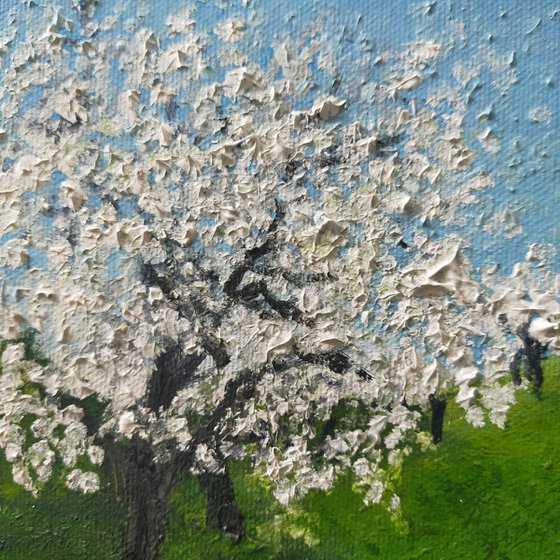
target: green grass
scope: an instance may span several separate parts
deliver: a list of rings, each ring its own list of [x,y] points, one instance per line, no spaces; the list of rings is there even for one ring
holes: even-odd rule
[[[541,402],[529,392],[518,391],[518,402],[509,415],[509,427],[504,431],[492,426],[477,430],[464,422],[459,407],[448,404],[443,442],[435,449],[414,453],[405,460],[396,486],[402,501],[402,519],[395,524],[382,506],[364,506],[361,495],[353,490],[351,477],[343,477],[330,493],[313,492],[287,512],[274,498],[270,487],[265,481],[250,473],[247,462],[235,463],[231,467],[237,502],[245,516],[246,536],[237,546],[218,531],[205,527],[205,498],[193,476],[185,477],[171,497],[169,527],[162,549],[161,560],[414,560],[543,560],[560,558],[560,394],[560,359],[547,362]],[[87,496],[65,489],[60,481],[49,482],[37,500],[13,483],[9,466],[0,452],[0,560],[109,560],[121,558],[125,513],[108,491]]]
[[[171,500],[170,524],[162,550],[162,560],[235,560],[239,559],[310,560],[417,560],[543,560],[560,558],[560,411],[560,360],[546,362],[542,400],[538,402],[530,392],[519,391],[517,403],[510,414],[506,431],[493,426],[477,429],[466,423],[459,408],[450,403],[447,408],[443,442],[435,449],[414,453],[404,461],[396,492],[401,496],[402,520],[396,524],[381,506],[364,506],[361,496],[353,490],[351,477],[342,478],[330,493],[313,492],[288,513],[275,501],[267,484],[249,473],[245,463],[232,465],[232,474],[238,503],[246,517],[246,537],[239,545],[233,544],[218,531],[205,528],[205,499],[193,477],[187,477],[178,487]]]
[[[126,512],[117,504],[107,489],[96,494],[86,495],[66,489],[60,480],[53,479],[46,484],[37,499],[12,481],[11,468],[0,451],[0,560],[122,560],[122,538],[125,527]]]

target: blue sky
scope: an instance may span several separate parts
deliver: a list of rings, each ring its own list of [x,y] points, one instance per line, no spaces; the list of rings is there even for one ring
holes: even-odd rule
[[[510,0],[499,3],[480,0],[468,3],[436,0],[422,2],[345,0],[340,2],[323,0],[241,1],[216,2],[200,0],[196,2],[198,28],[213,29],[217,22],[236,16],[243,16],[248,6],[259,14],[258,25],[247,32],[246,43],[260,63],[266,64],[271,55],[270,45],[287,35],[301,32],[308,24],[329,13],[334,13],[334,19],[325,18],[325,31],[342,34],[344,44],[342,62],[348,69],[343,78],[342,91],[352,83],[353,43],[368,40],[375,50],[398,50],[404,44],[419,38],[448,42],[457,31],[459,21],[466,40],[457,39],[437,64],[437,73],[430,84],[450,82],[455,64],[462,62],[476,61],[481,48],[491,47],[500,55],[510,58],[519,80],[504,93],[494,86],[492,73],[484,72],[469,85],[472,89],[465,120],[466,141],[477,151],[476,165],[488,172],[496,181],[496,188],[482,196],[482,205],[468,209],[474,227],[460,233],[470,239],[470,258],[476,266],[496,261],[506,274],[516,262],[522,260],[530,243],[559,243],[560,188],[558,184],[560,169],[560,146],[558,129],[560,109],[558,62],[560,58],[560,2],[540,0],[529,4],[522,0]],[[151,0],[142,2],[128,2],[116,28],[109,32],[116,36],[125,34],[139,15],[143,25],[160,32],[165,28],[167,18],[186,3],[175,0]],[[475,225],[489,218],[494,211],[506,211],[523,226],[523,233],[509,241],[495,239]],[[501,141],[501,149],[495,154],[486,154],[475,137],[481,130],[480,114],[492,109],[488,124]],[[7,27],[10,13],[29,13],[31,3],[2,0],[0,4],[0,19]],[[123,3],[100,0],[95,18],[101,21]],[[45,2],[37,1],[38,6],[61,7],[63,12],[78,21],[71,1]],[[551,114],[550,123],[533,122],[528,114],[536,107],[547,107]],[[27,103],[37,102],[41,93],[33,90],[27,97]],[[23,28],[28,24],[24,18],[16,17]],[[558,257],[553,264],[554,271],[560,271]],[[72,34],[80,34],[79,23]],[[426,92],[420,88],[416,96]]]

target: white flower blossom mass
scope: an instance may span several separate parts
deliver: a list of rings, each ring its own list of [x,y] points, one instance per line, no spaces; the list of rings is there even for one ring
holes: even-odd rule
[[[343,77],[343,39],[322,32],[320,22],[290,39],[278,39],[266,64],[254,56],[247,40],[259,19],[235,17],[205,31],[194,8],[173,15],[164,31],[151,30],[148,20],[134,23],[120,41],[114,38],[115,19],[77,21],[75,14],[53,9],[33,12],[23,40],[7,39],[0,88],[4,161],[0,173],[0,265],[4,271],[0,294],[0,337],[6,342],[1,355],[0,443],[18,484],[35,493],[61,463],[67,487],[89,493],[101,487],[95,466],[103,464],[102,436],[146,439],[163,463],[169,444],[194,451],[194,472],[220,470],[215,450],[196,438],[197,422],[220,409],[229,384],[247,371],[261,372],[250,395],[226,406],[214,432],[220,452],[235,459],[250,454],[255,471],[273,482],[277,499],[284,505],[314,489],[329,489],[337,476],[350,468],[365,488],[367,504],[383,500],[384,463],[396,464],[408,450],[430,396],[454,387],[454,397],[475,427],[488,420],[503,427],[516,393],[508,370],[520,343],[514,332],[530,320],[530,335],[556,352],[560,347],[560,278],[548,270],[551,248],[537,244],[527,247],[527,257],[510,271],[473,265],[467,233],[480,209],[480,195],[494,190],[495,178],[476,165],[477,152],[463,134],[468,99],[467,76],[436,87],[430,85],[446,46],[421,38],[396,52],[355,42],[354,78]],[[146,400],[158,358],[174,343],[183,353],[204,355],[190,380],[176,391],[168,407],[153,411]],[[90,434],[79,402],[93,395],[106,406],[102,423]],[[38,333],[45,365],[28,357],[21,338],[29,327]],[[490,234],[510,243],[520,227],[505,220],[484,225]],[[145,282],[143,266],[164,271],[173,262],[168,286]],[[344,372],[307,356],[337,353],[349,362]],[[230,360],[220,366],[207,347],[208,332],[222,344]],[[223,285],[240,269],[236,293],[255,291],[255,303],[227,293]],[[329,434],[321,429],[338,409],[356,421],[339,422]],[[268,244],[258,265],[245,265],[249,254]],[[516,76],[509,66],[502,73],[504,88]],[[334,86],[328,91],[316,84],[316,74]],[[481,144],[495,150],[490,132]],[[400,499],[394,494],[387,503],[396,510]],[[77,400],[62,407],[61,394]],[[282,313],[280,302],[290,302],[290,313]],[[186,301],[193,312],[181,312]]]

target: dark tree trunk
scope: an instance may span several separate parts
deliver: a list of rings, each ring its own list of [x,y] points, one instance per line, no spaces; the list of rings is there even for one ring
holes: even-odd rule
[[[206,422],[194,435],[190,448],[180,452],[171,445],[165,460],[157,463],[150,442],[135,435],[129,442],[117,442],[108,435],[101,443],[105,450],[104,467],[113,485],[116,495],[126,504],[129,514],[124,560],[157,560],[159,548],[167,525],[169,499],[174,487],[192,464],[193,452],[199,444],[205,443],[214,448],[221,463],[221,471],[217,473],[205,473],[199,476],[199,481],[208,498],[207,513],[207,525],[224,531],[236,542],[240,540],[244,532],[242,515],[235,503],[234,492],[225,460],[221,457],[215,435],[216,429],[225,416],[227,409],[243,396],[243,390],[249,394],[253,393],[256,380],[265,370],[255,373],[247,371],[227,384],[223,400]],[[182,369],[172,368],[169,375]],[[159,396],[167,393],[158,391]]]
[[[148,442],[135,435],[128,444],[106,439],[104,447],[106,455],[105,466],[112,481],[116,495],[126,504],[129,514],[126,538],[124,560],[156,560],[167,523],[169,498],[175,485],[185,472],[189,464],[189,457],[184,453],[176,453],[170,461],[156,463]]]
[[[171,446],[169,450],[170,456],[163,461],[157,463],[151,443],[135,435],[128,443],[117,442],[107,436],[103,443],[105,454],[105,467],[114,484],[116,496],[126,504],[129,514],[124,560],[156,560],[167,522],[169,499],[175,485],[187,470],[191,463],[191,450],[179,451]],[[186,354],[179,343],[167,348],[156,360],[156,367],[150,380],[147,401],[148,406],[158,414],[168,408],[178,391],[188,384],[197,368],[204,358],[202,353]]]
[[[244,533],[243,515],[235,503],[233,488],[227,467],[221,473],[204,473],[198,477],[199,481],[207,496],[207,510],[206,523],[208,527],[212,527],[222,531],[226,534],[235,542],[239,542]]]
[[[438,399],[432,393],[429,397],[430,403],[432,409],[431,432],[433,442],[436,444],[442,442],[443,428],[443,422],[447,401]]]

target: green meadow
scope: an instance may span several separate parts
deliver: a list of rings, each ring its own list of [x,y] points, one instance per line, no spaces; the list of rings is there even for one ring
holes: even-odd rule
[[[85,495],[66,489],[61,480],[56,478],[51,479],[36,498],[13,482],[11,476],[11,467],[2,455],[0,462],[0,560],[120,560],[122,556],[121,548],[127,512],[114,500],[112,493],[107,489],[95,494]]]
[[[393,476],[393,484],[401,499],[401,512],[396,520],[381,506],[365,506],[350,477],[343,477],[331,492],[313,492],[288,510],[277,504],[267,483],[250,472],[245,463],[231,464],[231,472],[238,504],[245,516],[246,534],[240,544],[234,544],[218,531],[205,528],[205,498],[194,478],[186,477],[177,487],[171,499],[169,525],[161,551],[161,560],[305,560],[411,560],[415,559],[438,560],[540,560],[560,558],[560,359],[550,359],[546,363],[541,401],[528,391],[519,391],[505,431],[493,426],[477,429],[466,423],[459,408],[450,403],[447,408],[443,441],[437,448],[413,452]],[[0,461],[0,560],[26,560],[119,559],[126,514],[108,491],[86,496],[66,490],[55,480],[35,499],[12,482],[9,466],[2,457]]]

